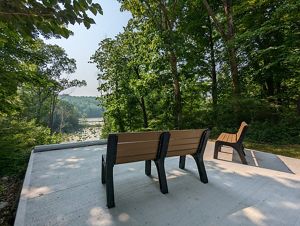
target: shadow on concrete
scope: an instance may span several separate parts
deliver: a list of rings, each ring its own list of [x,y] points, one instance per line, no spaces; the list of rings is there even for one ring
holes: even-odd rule
[[[157,177],[154,167],[152,170],[152,177],[149,177],[151,183],[145,186],[141,185],[135,187],[136,183],[132,183],[131,192],[126,192],[116,193],[117,206],[112,209],[103,208],[105,214],[110,213],[106,219],[95,221],[93,225],[229,225],[257,225],[261,226],[270,225],[297,225],[300,221],[299,213],[300,209],[299,197],[300,181],[286,178],[283,176],[274,177],[274,175],[267,176],[255,172],[255,168],[251,171],[234,170],[223,166],[214,161],[206,161],[209,180],[209,184],[202,184],[199,179],[196,166],[192,159],[188,159],[186,170],[175,168],[173,163],[177,164],[177,159],[173,159],[171,164],[167,162],[166,167],[169,189],[169,193],[163,196],[159,191]],[[142,180],[142,177],[146,177],[141,170],[135,170],[140,173],[133,179]],[[126,181],[123,180],[118,182],[118,191],[123,189],[119,187],[126,187]],[[94,215],[89,219],[95,219]]]
[[[249,149],[245,149],[246,158],[248,165],[267,169],[283,172],[290,173],[294,174],[284,162],[276,155],[272,154]],[[232,149],[233,148],[225,147],[226,146],[222,147],[221,151],[219,155],[219,160],[230,161],[236,163],[242,164],[237,152]]]

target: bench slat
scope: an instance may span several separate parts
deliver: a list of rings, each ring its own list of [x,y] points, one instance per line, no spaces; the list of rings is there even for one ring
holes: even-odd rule
[[[195,154],[197,150],[193,149],[195,150],[191,149],[186,149],[188,150],[181,150],[169,152],[167,153],[167,157],[178,156],[183,156],[188,155]]]
[[[237,134],[222,133],[218,138],[217,140],[220,141],[228,142],[229,143],[233,143],[237,142],[236,135]]]
[[[154,131],[156,132],[149,132],[131,133],[123,133],[117,134],[118,136],[118,143],[127,142],[143,141],[147,141],[152,140],[158,141],[160,137],[161,133],[162,132],[158,132]]]
[[[224,140],[227,141],[228,141],[229,136],[228,136],[227,132],[224,137]]]
[[[148,160],[152,160],[156,158],[156,153],[152,154],[138,155],[132,156],[120,157],[116,159],[116,163],[118,164],[134,162]]]
[[[223,140],[224,134],[225,133],[221,133],[217,139],[218,140]]]
[[[228,136],[228,142],[232,142],[231,143],[233,142],[233,137],[230,133]]]
[[[146,141],[148,142],[144,142],[128,143],[130,142],[122,143],[118,143],[117,150],[117,158],[127,156],[138,155],[152,153],[157,153],[158,147],[158,141]]]
[[[181,145],[190,144],[196,144],[196,143],[198,144],[200,140],[200,137],[196,137],[198,138],[194,138],[180,139],[171,139],[169,143],[169,146]]]
[[[181,150],[185,150],[189,149],[196,150],[199,144],[199,142],[195,144],[178,145],[169,145],[168,152],[176,151]]]
[[[118,137],[116,163],[122,163],[139,161],[146,160],[151,160],[155,159],[157,154],[160,136],[163,132],[136,132],[134,133],[122,133],[116,134]]]
[[[236,134],[233,134],[233,141],[234,143],[238,141],[237,140],[236,138],[237,138]]]
[[[182,139],[199,138],[199,140],[204,130],[200,129],[196,129],[198,130],[171,130],[170,133],[171,137],[170,135],[170,140],[177,139]]]
[[[240,127],[236,135],[236,139],[239,140],[246,127],[248,126],[247,123],[243,122],[242,122]]]

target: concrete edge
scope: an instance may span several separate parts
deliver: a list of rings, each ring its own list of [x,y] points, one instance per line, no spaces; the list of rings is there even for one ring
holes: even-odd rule
[[[90,146],[99,145],[103,145],[107,144],[107,140],[103,139],[100,140],[90,141],[76,142],[60,144],[56,144],[44,145],[35,146],[33,150],[34,153],[41,152],[57,150],[64,149],[74,148]]]
[[[23,197],[22,194],[24,194],[29,187],[33,164],[34,152],[32,149],[28,165],[26,172],[24,181],[23,183],[21,192],[17,209],[17,211],[15,219],[14,226],[24,226],[25,224],[25,217],[27,201],[27,197]]]

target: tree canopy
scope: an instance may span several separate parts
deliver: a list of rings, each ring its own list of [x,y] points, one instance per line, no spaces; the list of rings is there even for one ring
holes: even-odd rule
[[[36,86],[45,85],[45,78],[56,77],[56,81],[52,80],[52,87],[62,87],[66,88],[69,86],[80,85],[75,81],[69,84],[64,80],[57,80],[62,72],[74,72],[76,67],[74,60],[68,59],[63,49],[57,46],[46,45],[39,39],[40,35],[46,38],[56,37],[54,38],[69,37],[73,32],[69,29],[68,25],[77,23],[79,24],[83,23],[86,28],[88,28],[95,23],[93,19],[90,15],[90,11],[94,15],[102,14],[102,10],[100,5],[90,0],[69,1],[61,0],[45,0],[41,1],[37,0],[11,0],[4,0],[0,2],[0,100],[1,104],[0,109],[0,114],[9,114],[13,113],[19,109],[17,94],[18,89],[25,84],[31,84]],[[59,56],[60,60],[49,62]],[[71,63],[73,66],[69,67]]]
[[[248,138],[261,142],[283,142],[283,138],[275,135],[285,128],[289,142],[300,142],[300,108],[299,39],[300,4],[297,0],[273,1],[269,0],[241,1],[192,1],[120,0],[123,10],[131,11],[132,18],[122,32],[114,38],[109,38],[100,42],[99,48],[92,57],[92,61],[97,64],[99,71],[101,102],[105,109],[104,117],[105,125],[103,132],[182,128],[212,127],[214,133],[235,128],[244,120],[252,124]]]
[[[61,142],[61,133],[70,132],[78,127],[79,114],[74,106],[57,98],[60,92],[70,87],[86,85],[86,82],[67,78],[64,74],[72,74],[76,69],[76,62],[66,54],[64,49],[56,45],[48,45],[41,39],[56,38],[68,38],[72,33],[70,24],[82,24],[88,29],[94,22],[93,17],[103,13],[100,5],[91,0],[0,0],[0,135],[0,176],[11,174],[19,174],[23,172],[31,149],[34,145]]]
[[[83,23],[86,28],[91,28],[89,27],[96,22],[87,14],[90,12],[94,15],[103,14],[101,6],[97,3],[95,3],[91,0],[41,0],[43,1],[35,0],[2,0],[0,3],[0,21],[4,22],[11,30],[15,30],[22,35],[37,37],[39,34],[49,38],[52,37],[68,37],[73,33],[68,27],[68,25],[77,23],[79,24]]]

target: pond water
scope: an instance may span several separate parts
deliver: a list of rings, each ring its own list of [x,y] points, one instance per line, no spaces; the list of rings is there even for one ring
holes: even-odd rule
[[[68,134],[65,141],[67,142],[71,142],[86,141],[96,140],[100,139],[101,135],[101,128],[103,124],[103,118],[81,118],[80,120],[79,118],[79,123],[84,126],[83,128],[76,132],[72,134]]]

